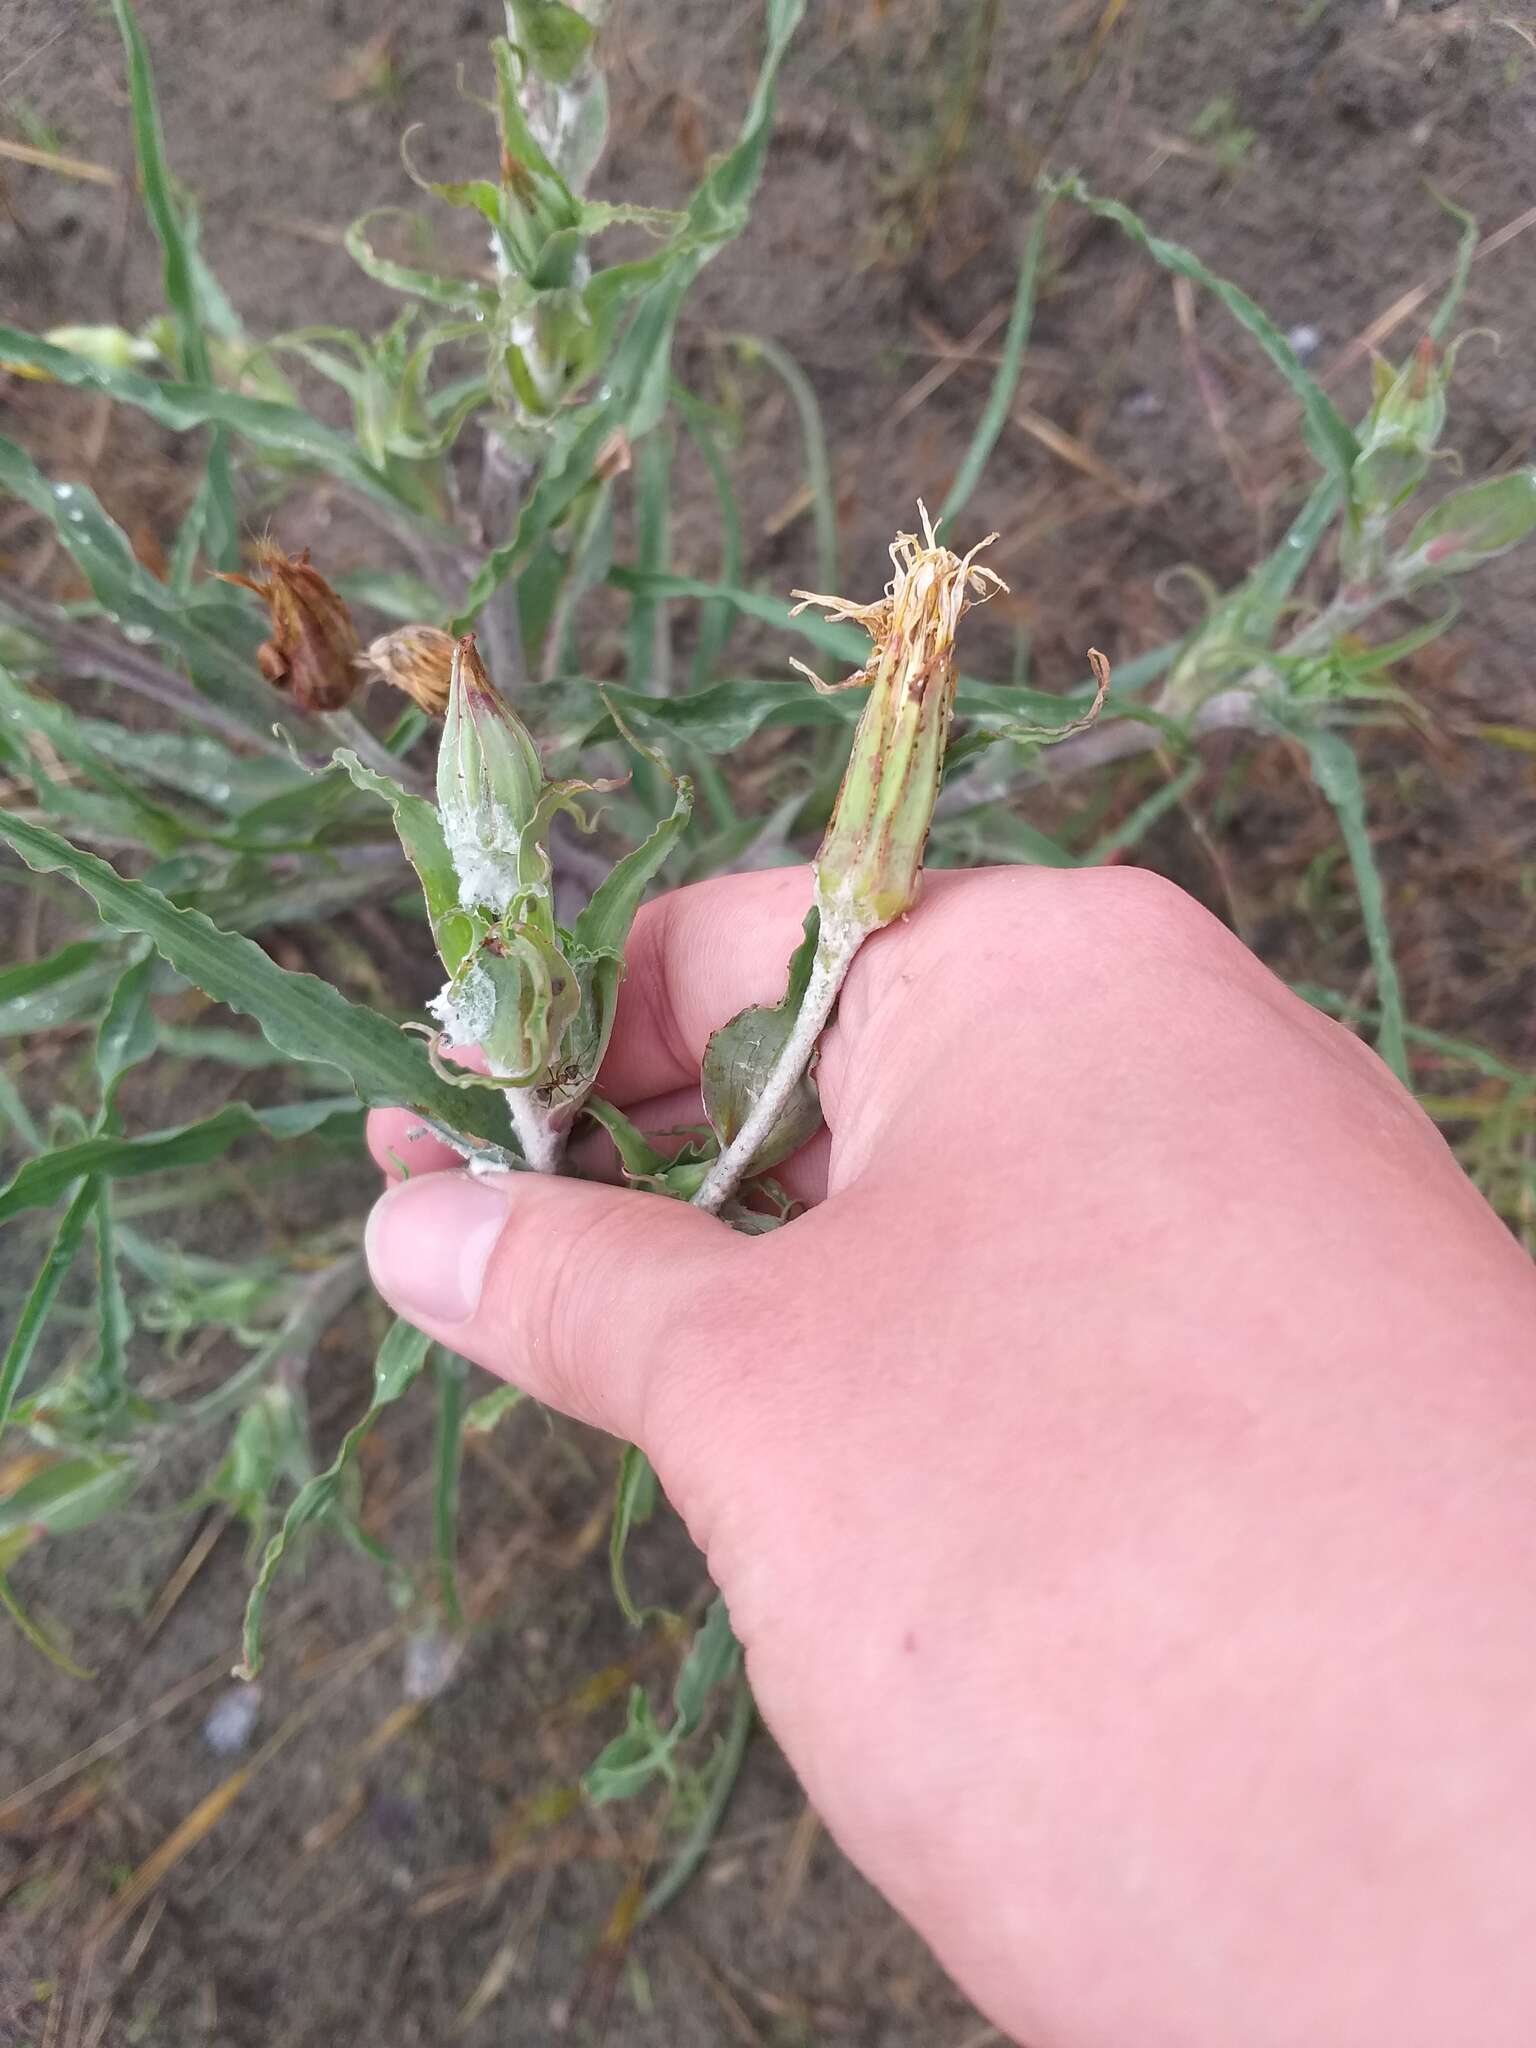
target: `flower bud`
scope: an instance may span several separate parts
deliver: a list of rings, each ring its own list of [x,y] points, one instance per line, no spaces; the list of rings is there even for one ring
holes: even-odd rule
[[[1360,438],[1360,450],[1352,469],[1357,508],[1366,513],[1386,511],[1401,503],[1423,479],[1446,422],[1448,369],[1437,362],[1434,342],[1426,336],[1413,357],[1397,373],[1379,359],[1375,370],[1376,398]]]
[[[536,822],[545,785],[542,763],[532,739],[492,683],[477,652],[473,634],[456,643],[452,655],[448,704],[438,755],[437,793],[441,826],[459,883],[461,907],[501,918],[519,896],[548,873],[547,857],[539,846]]]
[[[256,546],[257,566],[266,572],[266,580],[228,573],[219,579],[250,589],[268,605],[272,634],[258,649],[257,664],[268,683],[291,696],[300,709],[310,713],[336,711],[346,705],[361,680],[358,636],[346,603],[310,564],[308,549],[293,557],[266,539]]]
[[[1424,573],[1457,574],[1507,552],[1536,531],[1536,469],[1523,469],[1452,492],[1419,522],[1409,539],[1404,553],[1411,565],[1415,558]]]
[[[452,635],[436,627],[410,623],[373,640],[366,650],[365,661],[388,683],[407,694],[426,714],[441,719],[447,710],[455,645]]]
[[[803,603],[824,605],[833,617],[854,619],[875,643],[869,661],[845,686],[869,682],[870,694],[859,722],[841,788],[816,862],[817,900],[826,923],[872,932],[907,911],[916,899],[922,861],[940,782],[956,687],[954,644],[957,622],[972,600],[983,600],[1006,586],[992,571],[972,565],[982,541],[962,559],[937,544],[924,510],[924,540],[900,533],[890,549],[896,573],[881,602],[868,606],[797,592]]]

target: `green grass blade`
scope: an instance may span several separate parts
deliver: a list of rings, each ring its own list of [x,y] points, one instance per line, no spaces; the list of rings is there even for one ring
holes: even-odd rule
[[[1383,1059],[1405,1084],[1409,1081],[1402,996],[1385,909],[1383,886],[1367,824],[1363,783],[1354,750],[1340,734],[1318,727],[1304,727],[1297,732],[1307,750],[1318,788],[1334,810],[1354,875],[1377,991],[1380,1018],[1377,1045]]]
[[[835,486],[820,407],[812,384],[792,355],[777,342],[767,337],[737,335],[733,340],[746,359],[759,358],[783,381],[796,410],[802,438],[807,486],[811,495],[815,527],[819,588],[832,595],[839,589],[839,559]]]
[[[952,523],[972,496],[1008,417],[1013,402],[1032,325],[1039,269],[1047,226],[1056,198],[1046,193],[1038,207],[1026,241],[1000,357],[986,405],[939,514],[938,526]]]
[[[439,1603],[444,1622],[451,1628],[463,1627],[464,1616],[458,1588],[458,1526],[460,1479],[465,1413],[465,1383],[468,1367],[463,1358],[439,1348],[434,1366],[438,1397],[434,1444],[433,1530]]]
[[[242,1102],[228,1103],[207,1120],[134,1137],[104,1132],[44,1153],[24,1163],[8,1184],[0,1189],[0,1224],[34,1208],[51,1206],[84,1173],[114,1181],[208,1163],[226,1153],[239,1139],[255,1134],[286,1140],[322,1131],[334,1134],[356,1130],[356,1111],[349,1097],[328,1097],[309,1102],[258,1109]]]
[[[268,1594],[295,1535],[330,1511],[352,1457],[385,1408],[402,1396],[425,1365],[429,1339],[407,1322],[395,1321],[381,1345],[373,1373],[373,1400],[346,1433],[331,1463],[296,1493],[281,1526],[268,1543],[246,1603],[246,1621],[242,1630],[242,1677],[255,1677],[262,1666],[262,1619]]]
[[[39,1152],[45,1148],[45,1141],[24,1100],[8,1072],[0,1067],[0,1121],[10,1125],[22,1145],[32,1152]]]
[[[364,1103],[405,1105],[425,1114],[452,1130],[505,1148],[510,1142],[504,1106],[483,1089],[459,1090],[435,1073],[423,1047],[379,1015],[346,999],[338,990],[313,976],[285,971],[247,937],[220,929],[200,912],[176,906],[148,884],[119,876],[108,864],[45,829],[0,812],[0,834],[35,872],[65,874],[91,897],[104,921],[117,930],[147,936],[170,965],[216,1000],[255,1019],[272,1043],[293,1058],[339,1067]]]
[[[738,1677],[728,1726],[719,1750],[707,1768],[707,1792],[694,1821],[660,1877],[648,1889],[637,1915],[637,1926],[668,1907],[692,1880],[717,1835],[739,1775],[756,1717],[751,1689],[744,1675]]]
[[[0,1605],[29,1644],[59,1669],[72,1678],[89,1682],[95,1677],[95,1673],[76,1664],[57,1646],[28,1614],[17,1598],[5,1575],[0,1572]]]
[[[268,1544],[248,1598],[243,1627],[243,1660],[239,1675],[252,1679],[260,1669],[262,1620],[268,1594],[292,1540],[306,1526],[324,1517],[332,1508],[348,1465],[385,1406],[400,1398],[423,1369],[431,1340],[408,1324],[397,1320],[383,1342],[375,1366],[373,1401],[358,1422],[346,1433],[330,1466],[307,1483],[293,1499],[281,1525]]]
[[[1102,865],[1119,852],[1134,847],[1163,815],[1178,805],[1203,772],[1204,763],[1197,761],[1191,763],[1134,807],[1127,817],[1103,835],[1081,859],[1084,866]]]
[[[1055,196],[1068,198],[1100,218],[1114,222],[1160,266],[1209,290],[1256,342],[1302,406],[1309,445],[1342,490],[1348,492],[1351,468],[1360,450],[1354,434],[1316,380],[1311,377],[1283,333],[1248,293],[1210,270],[1192,250],[1153,234],[1135,213],[1120,202],[1093,196],[1075,175],[1046,188]]]
[[[633,471],[636,525],[636,567],[643,580],[664,573],[670,563],[671,484],[672,448],[664,427],[644,438],[635,451]],[[665,696],[670,692],[670,665],[665,602],[645,580],[632,594],[628,634],[627,680],[630,688],[643,694]]]
[[[4,1428],[59,1291],[79,1249],[97,1200],[99,1184],[91,1180],[81,1183],[62,1219],[28,1296],[0,1364],[0,1434]]]
[[[51,484],[20,447],[0,436],[0,485],[47,520],[104,611],[132,638],[153,638],[185,662],[197,687],[256,729],[269,730],[281,706],[272,691],[261,679],[254,663],[255,631],[243,650],[223,643],[197,623],[196,613],[138,562],[127,539],[85,484]]]
[[[133,1326],[119,1267],[109,1184],[101,1180],[95,1208],[97,1340],[96,1356],[83,1380],[92,1412],[101,1416],[114,1412],[127,1397],[127,1349]]]
[[[648,1457],[632,1444],[624,1449],[615,1493],[609,1545],[610,1576],[615,1599],[626,1620],[636,1629],[643,1625],[645,1615],[632,1598],[625,1568],[625,1554],[631,1531],[649,1520],[658,1501],[658,1483]]]
[[[1442,344],[1464,294],[1479,238],[1478,222],[1473,215],[1431,187],[1431,193],[1443,210],[1458,222],[1461,229],[1453,274],[1427,330],[1430,339]]]
[[[126,53],[136,157],[145,209],[163,252],[163,289],[176,335],[179,374],[191,384],[213,384],[213,374],[198,290],[203,268],[196,258],[195,242],[173,192],[147,49],[129,0],[113,0],[114,13]],[[205,476],[203,536],[208,556],[220,568],[235,568],[239,555],[239,534],[226,436],[216,428],[209,448]]]
[[[744,546],[740,511],[728,471],[708,419],[707,409],[679,389],[673,397],[707,470],[714,489],[719,521],[721,557],[718,581],[723,585],[739,585],[744,561]],[[733,623],[733,607],[717,597],[699,607],[691,682],[692,690],[702,690],[713,678],[730,639]]]
[[[320,469],[365,496],[387,506],[393,516],[440,531],[422,518],[412,501],[401,496],[386,473],[365,461],[350,438],[329,428],[298,407],[222,389],[179,381],[161,382],[134,372],[115,370],[59,348],[26,331],[0,324],[0,358],[28,365],[65,384],[93,389],[142,411],[174,432],[186,432],[205,425],[224,425],[256,451],[275,459]]]

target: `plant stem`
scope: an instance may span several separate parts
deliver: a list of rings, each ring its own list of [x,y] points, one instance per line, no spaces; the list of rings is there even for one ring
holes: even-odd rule
[[[821,1033],[828,1022],[846,976],[869,930],[823,904],[820,940],[807,987],[792,1030],[749,1115],[715,1163],[693,1199],[693,1205],[713,1215],[736,1193],[754,1158],[778,1120],[807,1069]]]
[[[554,1174],[561,1170],[569,1126],[558,1122],[555,1111],[537,1101],[538,1090],[526,1087],[508,1087],[505,1092],[511,1121],[529,1169],[537,1173]]]

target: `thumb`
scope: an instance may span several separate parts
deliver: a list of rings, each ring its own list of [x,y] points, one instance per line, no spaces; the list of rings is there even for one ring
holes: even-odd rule
[[[365,1246],[374,1284],[397,1313],[456,1352],[523,1388],[534,1398],[632,1441],[641,1439],[649,1386],[679,1353],[682,1327],[696,1321],[700,1303],[729,1285],[742,1249],[739,1239],[712,1218],[668,1198],[577,1180],[524,1173],[478,1176],[462,1170],[421,1174],[385,1192],[370,1215]]]

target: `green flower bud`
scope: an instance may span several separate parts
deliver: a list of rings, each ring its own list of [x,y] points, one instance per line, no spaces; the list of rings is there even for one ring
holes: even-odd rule
[[[816,864],[817,899],[825,925],[872,932],[906,912],[916,900],[923,857],[940,782],[956,687],[954,644],[957,623],[968,606],[1006,587],[994,572],[974,566],[974,555],[997,536],[990,536],[961,559],[937,544],[924,511],[924,540],[900,533],[890,549],[896,573],[881,602],[867,606],[796,591],[803,603],[826,606],[834,618],[854,619],[875,643],[869,662],[840,688],[869,683],[870,694],[857,728],[845,774]],[[819,689],[829,687],[797,663]]]
[[[454,648],[447,710],[438,755],[437,794],[442,830],[458,880],[461,907],[501,919],[536,878],[528,869],[528,855],[535,850],[532,831],[545,786],[542,764],[533,740],[492,683],[477,653],[473,635],[466,635]]]
[[[1417,524],[1404,552],[1411,565],[1416,557],[1423,573],[1454,574],[1471,569],[1510,550],[1536,531],[1536,469],[1523,469],[1452,492]]]
[[[1360,450],[1353,467],[1354,494],[1358,510],[1365,514],[1387,511],[1401,503],[1422,481],[1444,428],[1449,364],[1437,364],[1435,343],[1427,336],[1407,364],[1395,374],[1384,362],[1376,365],[1376,399],[1360,439]]]

